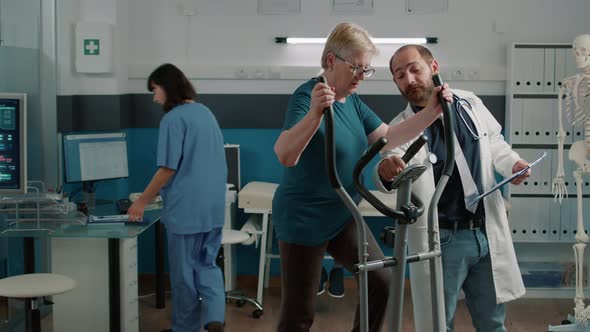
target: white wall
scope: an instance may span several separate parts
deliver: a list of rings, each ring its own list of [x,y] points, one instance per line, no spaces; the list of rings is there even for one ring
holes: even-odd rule
[[[129,25],[127,6],[127,0],[57,0],[57,37],[58,95],[97,94],[117,94],[126,93],[127,75],[127,61],[128,57],[125,53],[128,41],[126,31]],[[79,22],[91,22],[108,23],[114,25],[113,42],[113,72],[109,74],[81,74],[76,72],[74,55],[75,39],[75,24]]]
[[[341,21],[352,21],[364,26],[375,37],[416,36],[434,36],[439,38],[439,43],[430,47],[441,64],[446,81],[455,81],[454,86],[467,88],[483,94],[505,94],[504,81],[506,74],[506,48],[512,41],[558,42],[571,42],[576,35],[590,32],[590,0],[498,0],[494,1],[474,0],[449,0],[449,9],[445,13],[414,15],[405,13],[405,1],[374,0],[374,13],[367,15],[339,15],[331,13],[330,0],[301,0],[301,13],[294,15],[258,15],[258,0],[60,0],[58,35],[66,38],[60,38],[60,81],[59,94],[88,94],[145,92],[145,77],[156,66],[164,62],[176,63],[195,80],[198,90],[203,93],[290,93],[304,78],[318,72],[322,46],[280,45],[274,43],[275,36],[326,36],[332,27]],[[115,73],[111,75],[81,75],[74,73],[71,57],[73,23],[86,20],[102,20],[116,25],[115,52]],[[389,80],[387,62],[397,46],[382,46],[380,54],[372,63],[380,70],[374,79],[362,85],[360,93],[398,93]],[[196,16],[182,16],[182,8],[196,11]],[[462,80],[452,74],[461,68],[465,74]],[[236,79],[242,69],[250,79]],[[271,73],[281,75],[281,80],[269,79]],[[293,70],[284,66],[298,66]],[[264,79],[255,79],[259,74]]]
[[[40,19],[39,15],[40,11],[40,4],[39,0],[0,0],[0,46],[8,46],[28,48],[39,48],[39,39]]]

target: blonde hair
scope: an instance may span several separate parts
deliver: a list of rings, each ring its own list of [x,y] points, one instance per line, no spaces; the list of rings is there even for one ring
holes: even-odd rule
[[[357,52],[362,52],[369,53],[374,56],[380,52],[372,41],[369,33],[364,28],[352,23],[340,23],[332,30],[327,40],[322,54],[321,65],[323,69],[327,69],[327,54],[330,52],[334,53],[342,57],[346,57]]]

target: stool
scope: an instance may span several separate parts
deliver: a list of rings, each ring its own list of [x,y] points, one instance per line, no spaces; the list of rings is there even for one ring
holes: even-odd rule
[[[26,317],[26,332],[41,332],[40,321],[40,313],[37,302],[38,298],[60,294],[70,291],[76,287],[76,282],[72,279],[66,276],[56,274],[44,273],[32,273],[9,277],[0,280],[0,296],[12,298],[19,298],[27,300]],[[30,307],[28,304],[30,301]]]
[[[223,269],[223,262],[224,258],[223,253],[223,244],[237,244],[242,243],[246,241],[250,238],[250,234],[245,232],[236,230],[228,229],[222,229],[222,237],[220,250],[218,258],[218,265]],[[262,316],[263,312],[263,307],[255,299],[247,297],[240,291],[233,290],[231,291],[226,291],[226,299],[230,299],[237,300],[236,304],[240,307],[244,305],[246,302],[250,303],[257,308],[252,312],[252,318],[258,318]]]

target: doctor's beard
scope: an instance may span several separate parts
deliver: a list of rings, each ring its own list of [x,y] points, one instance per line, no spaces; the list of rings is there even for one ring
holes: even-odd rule
[[[426,105],[431,94],[434,89],[434,86],[427,86],[429,87],[421,86],[414,85],[409,87],[401,94],[407,99],[410,104],[415,105],[419,105],[424,106]]]

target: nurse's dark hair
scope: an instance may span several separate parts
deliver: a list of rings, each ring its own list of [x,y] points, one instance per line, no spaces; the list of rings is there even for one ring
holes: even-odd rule
[[[149,91],[153,91],[153,84],[156,84],[162,87],[166,95],[166,100],[163,106],[164,111],[168,112],[176,106],[184,104],[187,99],[194,100],[197,94],[193,86],[181,70],[171,64],[167,63],[160,66],[153,71],[148,78],[147,83],[147,88]]]
[[[431,64],[434,58],[430,50],[427,48],[421,45],[415,44],[409,44],[401,47],[394,53],[389,62],[390,73],[391,71],[393,74],[393,69],[392,67],[393,61],[396,56],[404,51],[412,48],[415,49],[426,62],[426,63]]]

